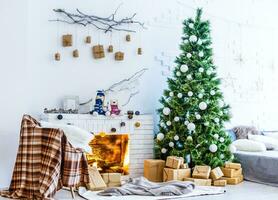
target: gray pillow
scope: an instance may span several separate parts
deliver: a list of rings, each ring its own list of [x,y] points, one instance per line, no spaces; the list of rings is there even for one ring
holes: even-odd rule
[[[236,135],[236,139],[248,139],[248,134],[257,135],[261,135],[261,132],[256,129],[255,127],[249,126],[237,126],[232,129]]]

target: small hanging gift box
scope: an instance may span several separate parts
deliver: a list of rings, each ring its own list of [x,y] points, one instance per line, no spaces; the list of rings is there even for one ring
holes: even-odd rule
[[[108,50],[109,53],[112,53],[113,51],[113,45],[109,45],[107,50]]]
[[[91,42],[91,36],[87,36],[85,40],[85,43],[90,44]]]
[[[57,54],[56,52],[54,56],[56,61],[60,61],[60,56],[61,58],[60,53],[57,52]]]
[[[131,40],[131,36],[132,35],[128,34],[126,36],[126,41],[130,42]]]
[[[237,177],[241,175],[242,175],[242,168],[235,170],[237,169],[233,169],[221,167],[221,169],[225,177],[231,177],[229,178]]]
[[[213,180],[216,180],[222,177],[223,175],[224,177],[224,175],[221,169],[219,168],[221,167],[218,167],[214,168],[212,171],[211,169],[210,176]]]
[[[109,187],[117,187],[121,186],[121,174],[119,173],[102,173],[101,175],[104,181],[108,188]]]
[[[73,57],[75,58],[79,57],[79,52],[76,48],[73,52]]]
[[[196,165],[194,168],[192,176],[193,178],[208,179],[210,175],[211,169],[211,167],[209,166],[201,166]]]
[[[101,190],[106,188],[106,184],[105,183],[96,166],[89,166],[89,175],[90,181],[87,185],[87,188],[90,190]]]
[[[62,41],[63,47],[68,47],[72,46],[72,35],[70,34],[66,34],[68,35],[63,35],[62,37]]]
[[[213,183],[214,186],[226,186],[227,185],[227,181],[225,180],[214,180]]]
[[[142,55],[142,48],[138,48],[137,50],[137,54],[140,55]]]
[[[93,51],[93,55],[95,59],[98,59],[106,57],[105,56],[104,49],[103,45],[96,45],[92,47]]]
[[[173,180],[178,180],[182,181],[186,178],[192,177],[191,176],[191,169],[178,169],[164,168],[163,173],[163,181],[165,182]]]
[[[162,182],[163,180],[163,170],[165,166],[165,162],[164,160],[148,159],[146,160],[144,160],[144,177],[148,179],[149,181],[158,182]]]
[[[236,169],[240,169],[241,168],[241,164],[239,163],[226,163],[225,166],[225,168]]]
[[[115,60],[120,61],[124,60],[124,53],[119,51],[120,52],[116,52],[115,55]]]
[[[200,186],[211,186],[212,180],[210,179],[203,179],[189,178],[185,178],[184,181],[190,181],[195,183],[195,185]]]
[[[172,156],[168,156],[166,162],[166,167],[167,167],[175,169],[179,169],[182,164],[184,164],[184,159],[180,157]]]

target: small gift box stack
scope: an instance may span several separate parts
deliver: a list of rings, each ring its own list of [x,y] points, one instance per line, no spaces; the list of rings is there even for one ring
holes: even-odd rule
[[[224,176],[220,178],[220,180],[224,180],[228,183],[226,184],[235,185],[236,185],[242,182],[243,181],[243,177],[241,165],[240,163],[226,163],[224,167],[221,167],[221,169],[223,173]]]

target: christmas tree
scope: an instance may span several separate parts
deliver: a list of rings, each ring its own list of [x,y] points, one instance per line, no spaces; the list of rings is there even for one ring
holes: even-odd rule
[[[209,165],[213,167],[220,166],[233,158],[230,148],[231,140],[224,128],[224,123],[230,119],[229,106],[223,102],[223,94],[220,90],[220,80],[217,76],[216,72],[216,68],[213,64],[209,21],[205,21],[201,20],[202,10],[197,8],[197,13],[195,19],[189,18],[183,22],[184,27],[183,30],[182,44],[180,46],[181,52],[180,56],[175,59],[176,66],[173,72],[173,76],[168,79],[168,89],[164,90],[164,96],[159,100],[163,107],[157,110],[160,117],[159,132],[155,137],[156,148],[155,146],[156,157],[164,159],[170,155],[180,156],[186,158],[190,157],[191,165]]]

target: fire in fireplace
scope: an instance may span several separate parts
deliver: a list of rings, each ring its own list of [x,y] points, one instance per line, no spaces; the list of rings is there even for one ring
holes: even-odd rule
[[[107,134],[100,134],[96,135],[94,139],[89,143],[92,149],[92,154],[87,154],[87,158],[89,165],[96,165],[101,173],[121,173],[128,176],[129,170],[129,134],[111,133]]]

